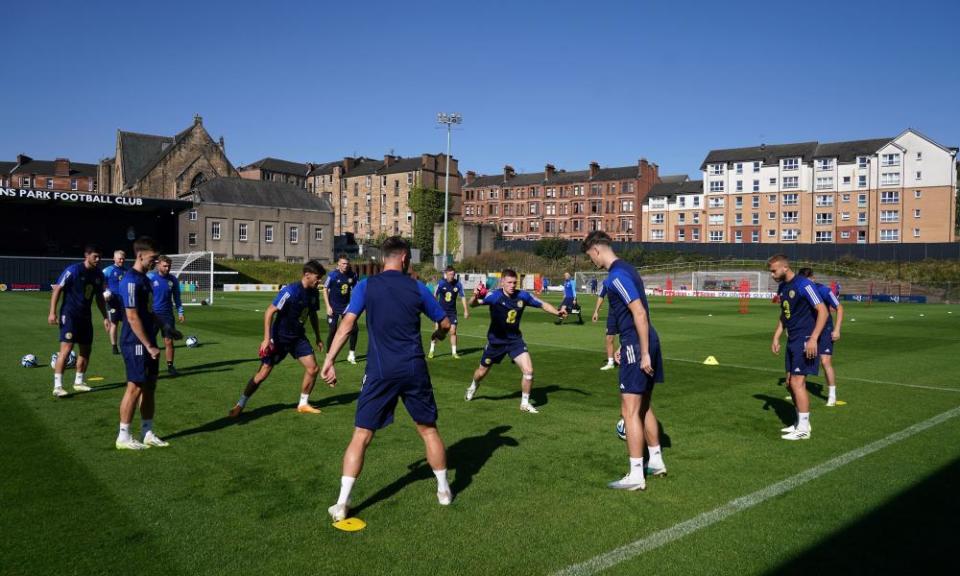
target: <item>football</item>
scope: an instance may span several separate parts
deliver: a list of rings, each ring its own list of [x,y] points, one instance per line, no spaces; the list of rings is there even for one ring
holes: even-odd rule
[[[34,354],[27,354],[22,357],[20,361],[21,366],[27,368],[37,367],[37,360]]]
[[[75,367],[76,363],[77,356],[75,351],[71,350],[66,363],[65,368],[71,368]],[[51,357],[50,367],[55,369],[59,353],[54,352]]]
[[[188,336],[185,341],[186,346],[192,348],[198,347],[199,346],[199,342],[196,336]]]
[[[620,418],[616,425],[616,430],[618,437],[622,440],[626,440],[626,432],[625,423],[623,418]]]

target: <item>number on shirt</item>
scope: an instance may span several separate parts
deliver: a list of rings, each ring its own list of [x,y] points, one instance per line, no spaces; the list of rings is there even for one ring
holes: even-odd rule
[[[446,292],[444,298],[446,302],[451,302],[452,298],[452,293],[450,292]]]
[[[301,312],[300,314],[299,321],[301,324],[304,324],[308,317],[309,311],[309,309],[305,307]]]
[[[91,298],[93,294],[94,286],[90,284],[88,284],[85,288],[85,294],[84,298],[87,300],[91,299]]]
[[[515,310],[509,310],[506,317],[506,323],[508,324],[512,324],[516,323],[517,317],[517,311]]]
[[[785,300],[783,301],[782,302],[782,306],[785,318],[790,320],[791,314],[790,305],[789,301]]]
[[[348,291],[349,287],[349,285],[345,283],[341,285],[340,291],[341,295],[346,295]]]

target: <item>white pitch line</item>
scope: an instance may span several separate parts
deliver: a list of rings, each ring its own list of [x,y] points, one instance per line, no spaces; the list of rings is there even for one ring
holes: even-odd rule
[[[860,378],[856,377],[844,376],[842,380],[903,387],[960,393],[960,388],[954,388],[909,384],[897,382]],[[735,364],[724,362],[721,367],[744,369],[764,372],[784,374],[785,371],[769,368]],[[570,350],[575,350],[582,351],[582,348],[546,343],[534,342],[526,340],[527,344],[532,344],[536,346]],[[665,360],[693,364],[702,364],[703,361],[663,356]],[[481,339],[486,339],[486,335],[481,336],[468,334],[463,334],[458,332],[458,337],[465,337]],[[432,333],[432,331],[423,330],[424,333]]]
[[[793,476],[747,495],[730,501],[719,507],[673,526],[580,563],[575,564],[555,572],[553,576],[579,576],[595,574],[649,551],[660,547],[717,523],[737,513],[754,507],[772,498],[793,490],[802,485],[846,465],[960,415],[959,406],[860,448],[853,450]]]

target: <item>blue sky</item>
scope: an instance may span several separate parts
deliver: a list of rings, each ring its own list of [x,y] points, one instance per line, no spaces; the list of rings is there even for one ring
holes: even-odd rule
[[[494,174],[510,163],[519,171],[540,171],[546,162],[570,170],[583,169],[594,159],[605,166],[629,165],[644,157],[661,165],[661,174],[695,174],[708,149],[809,140],[825,141],[893,136],[911,126],[946,146],[960,146],[960,2],[947,0],[794,2],[600,1],[367,2],[363,3],[283,2],[35,2],[19,4],[5,31],[6,88],[0,92],[0,159],[11,160],[20,152],[46,160],[60,155],[88,163],[113,154],[116,129],[170,135],[188,126],[197,112],[214,138],[225,136],[228,156],[237,166],[267,155],[297,161],[329,161],[356,154],[378,157],[391,151],[403,155],[444,151],[446,134],[434,124],[437,111],[461,112],[465,123],[453,133],[453,151],[462,169]]]

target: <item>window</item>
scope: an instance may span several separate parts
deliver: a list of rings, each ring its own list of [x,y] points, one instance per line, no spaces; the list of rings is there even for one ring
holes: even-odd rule
[[[775,194],[772,194],[768,195],[768,202],[771,203],[775,203],[777,200],[777,198]]]
[[[710,164],[710,175],[724,175],[724,164]]]
[[[859,225],[864,225],[867,223],[867,219],[866,212],[858,212],[858,216],[857,223]]]
[[[892,242],[899,241],[899,229],[880,229],[880,242]]]
[[[759,192],[760,188],[760,181],[754,178],[752,186],[752,191],[755,192]]]
[[[315,227],[314,230],[314,240],[318,242],[322,241],[323,239],[323,228],[321,227]]]
[[[914,218],[919,218],[921,217],[921,213],[920,209],[914,209],[913,214]]]
[[[782,223],[797,223],[799,220],[798,211],[786,211],[782,213]]]
[[[880,223],[894,223],[899,222],[899,210],[882,210],[880,214]]]
[[[776,186],[777,180],[776,178],[770,178],[769,181],[769,185],[772,186]]]
[[[771,238],[775,238],[776,236],[776,230],[774,229],[768,229],[767,235]]]
[[[691,237],[693,241],[698,242],[700,239],[700,232],[699,228],[693,228],[691,232]]]
[[[781,239],[784,241],[797,241],[799,237],[799,229],[782,229]]]
[[[783,194],[783,205],[797,205],[799,196],[799,195],[795,193],[793,194]]]
[[[851,195],[848,193],[844,193],[846,194],[842,194],[842,202],[847,203],[850,201]]]
[[[353,195],[354,197],[358,197],[359,191],[359,183],[355,182],[354,181],[353,190]]]
[[[840,238],[843,239],[848,239],[850,238],[850,234],[849,231],[842,231],[840,234]]]
[[[900,153],[891,153],[889,154],[883,154],[881,157],[881,166],[887,167],[896,166],[900,165]]]
[[[734,233],[734,242],[737,243],[742,243],[742,231],[737,229]]]
[[[407,183],[408,185],[412,185],[414,181],[414,174],[413,172],[409,172],[408,174],[407,172]]]
[[[825,207],[834,205],[834,197],[831,195],[817,195],[815,202],[817,207]]]
[[[819,171],[827,171],[833,169],[833,159],[825,158],[827,159],[820,159],[816,160],[816,169]]]
[[[751,233],[751,242],[754,243],[758,243],[760,238],[759,231],[754,229]]]
[[[850,219],[850,212],[849,212],[846,211],[841,213],[841,220],[844,221],[849,221]]]
[[[666,216],[662,213],[656,213],[658,214],[653,214],[651,218],[651,223],[653,224],[657,224],[661,225],[664,224],[665,220],[664,216]]]
[[[709,242],[723,242],[724,238],[724,231],[712,230],[709,233]]]
[[[755,161],[752,166],[754,174],[755,173],[759,173],[760,169],[761,163],[757,161]]]
[[[681,224],[685,224],[686,220],[686,214],[684,213],[679,213],[678,216],[678,223]]]
[[[799,162],[797,158],[787,158],[783,160],[783,171],[793,171],[798,169]]]
[[[820,243],[828,243],[833,242],[833,231],[816,231],[815,234],[815,242]]]
[[[850,185],[851,183],[851,176],[844,176],[842,181],[843,183],[843,185]]]
[[[857,186],[860,188],[865,188],[867,185],[867,176],[865,175],[859,175],[858,178],[858,182]]]
[[[299,240],[299,226],[291,226],[289,230],[289,244],[297,244]]]
[[[917,180],[921,180],[922,178],[922,172],[920,171],[916,171],[915,179]]]
[[[920,190],[915,190],[914,193],[914,198],[918,199],[921,198],[922,194],[922,191]]]
[[[752,213],[751,218],[751,224],[754,225],[759,225],[759,213]]]
[[[743,163],[737,163],[735,164],[735,168],[736,174],[743,174]]]
[[[238,223],[238,240],[242,242],[248,241],[248,223]]]
[[[710,214],[708,217],[708,223],[711,225],[724,225],[724,214]]]
[[[221,240],[221,223],[217,221],[211,221],[211,238],[214,240]]]
[[[712,197],[708,199],[708,208],[724,208],[724,197]]]
[[[768,212],[768,220],[776,220],[776,212]]]
[[[78,190],[78,179],[76,178],[72,178],[71,181],[71,190]]]
[[[832,189],[834,184],[834,180],[832,176],[830,177],[817,177],[815,185],[817,190],[827,190]]]
[[[736,191],[738,192],[742,192],[743,190],[743,181],[741,180],[737,180],[736,183]]]
[[[821,213],[816,213],[816,221],[815,219],[817,225],[832,225],[834,220],[833,213],[827,212],[823,212]]]
[[[264,230],[264,241],[267,243],[272,243],[274,240],[273,235],[274,237],[274,229],[273,225],[265,225]]]
[[[783,182],[783,189],[795,189],[799,187],[799,178],[796,176],[787,176],[789,177],[784,177]]]
[[[882,172],[881,175],[881,186],[898,186],[900,183],[900,172]]]
[[[192,209],[188,211],[188,220],[191,221],[196,221],[197,219],[197,211],[196,209]]]
[[[923,152],[920,151],[916,152],[916,158],[915,156],[916,161],[922,161],[922,153]]]
[[[20,177],[21,187],[27,188],[31,186],[31,177],[29,176],[22,176]]]
[[[46,178],[46,188],[51,189],[53,188],[54,182],[53,178]]]
[[[885,191],[881,193],[881,204],[888,204],[895,203],[893,204],[899,203],[899,191]]]
[[[919,238],[920,236],[920,229],[918,228],[913,228],[913,237],[915,238]]]
[[[681,242],[685,241],[685,230],[681,228],[677,232],[677,241]]]
[[[865,207],[867,204],[867,195],[865,194],[858,194],[858,207]]]
[[[857,158],[858,168],[862,169],[867,168],[868,164],[868,157],[865,156],[861,156]]]
[[[621,203],[621,212],[626,213],[633,212],[634,204],[633,200],[622,200]],[[681,205],[683,199],[681,197]]]
[[[710,181],[709,186],[710,192],[724,192],[724,181]]]
[[[743,223],[743,216],[741,213],[737,213],[736,215],[735,213],[735,225],[742,225]]]
[[[751,200],[751,207],[755,209],[760,207],[759,206],[759,196],[753,196]]]
[[[858,244],[862,244],[866,243],[866,231],[864,230],[858,230],[857,233],[857,242]]]
[[[700,214],[698,213],[694,213],[693,216],[692,220],[693,224],[699,224],[700,222]]]
[[[652,229],[651,232],[651,240],[663,240],[664,238],[664,230],[660,229]]]

